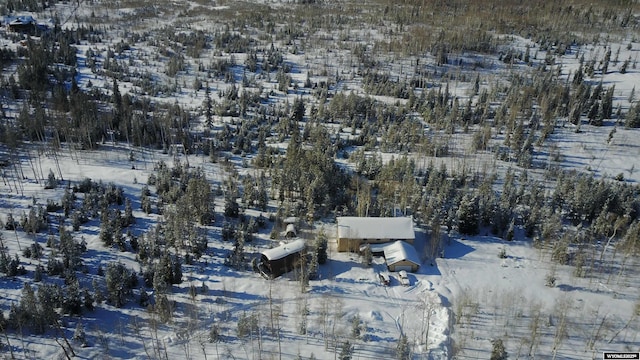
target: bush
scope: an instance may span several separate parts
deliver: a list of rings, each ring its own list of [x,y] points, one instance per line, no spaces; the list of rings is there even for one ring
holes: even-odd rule
[[[550,287],[555,287],[556,281],[557,280],[555,275],[553,274],[547,274],[545,278],[545,286]]]
[[[213,324],[209,332],[209,342],[218,342],[220,339],[220,329],[218,325],[217,324]]]

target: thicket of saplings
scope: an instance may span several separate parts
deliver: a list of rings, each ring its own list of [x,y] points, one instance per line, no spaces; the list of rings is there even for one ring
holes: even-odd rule
[[[270,199],[277,202],[280,214],[321,217],[332,214],[390,216],[399,205],[431,231],[432,244],[425,255],[432,258],[440,254],[439,233],[442,227],[465,234],[490,233],[511,241],[519,229],[538,247],[550,250],[553,261],[575,265],[575,276],[615,279],[634,271],[630,263],[639,250],[638,187],[624,182],[623,171],[612,181],[560,170],[561,154],[543,164],[533,156],[535,148],[554,149],[548,137],[565,122],[602,126],[614,123],[631,128],[640,127],[640,104],[631,92],[626,106],[612,107],[615,88],[598,81],[602,74],[627,71],[636,67],[636,58],[619,59],[620,49],[610,44],[638,26],[633,2],[591,2],[589,6],[549,4],[495,4],[491,1],[442,3],[427,1],[420,4],[375,2],[358,12],[355,4],[294,3],[292,13],[263,11],[265,5],[242,9],[244,16],[221,19],[234,5],[218,14],[219,26],[211,31],[193,31],[185,24],[130,33],[118,42],[110,42],[118,25],[104,21],[99,9],[73,29],[57,27],[16,50],[2,49],[0,64],[4,70],[17,65],[17,75],[3,75],[0,137],[8,166],[16,175],[24,171],[19,156],[29,156],[35,176],[49,187],[62,186],[63,173],[44,175],[32,153],[23,151],[39,144],[39,152],[56,156],[65,145],[76,151],[98,148],[107,141],[127,142],[133,146],[169,151],[177,143],[188,153],[209,156],[212,162],[229,163],[228,154],[241,155],[258,175],[239,175],[229,164],[225,181],[214,191],[201,170],[177,164],[170,168],[161,162],[139,198],[143,211],[162,213],[165,220],[137,237],[126,230],[134,224],[130,196],[116,186],[87,180],[66,188],[61,201],[39,204],[36,198],[28,214],[13,214],[5,220],[4,229],[42,235],[47,244],[23,244],[21,254],[8,254],[3,245],[1,271],[7,276],[32,276],[35,281],[59,276],[64,282],[41,282],[35,291],[26,281],[21,301],[13,306],[2,328],[28,328],[37,333],[58,322],[57,308],[68,314],[80,314],[105,301],[121,307],[136,294],[141,306],[150,306],[167,320],[172,306],[165,293],[182,278],[182,265],[192,263],[207,251],[208,237],[203,227],[214,221],[213,198],[224,195],[223,238],[235,241],[226,263],[238,269],[247,268],[244,245],[265,221],[242,214],[245,207],[264,211]],[[86,284],[82,227],[88,222],[100,225],[100,238],[107,247],[136,253],[142,269],[141,275],[118,263],[107,266],[89,288]],[[499,179],[496,170],[418,166],[409,154],[423,158],[447,156],[455,152],[454,134],[471,133],[468,155],[488,151],[498,159],[518,166]],[[491,80],[484,61],[469,62],[464,55],[470,51],[497,57],[509,67],[528,66],[532,70],[513,73],[508,81]],[[78,66],[76,43],[90,44],[85,63],[96,75],[108,79],[108,90],[89,85],[82,90],[75,81]],[[204,99],[202,106],[191,110],[171,101],[152,101],[150,96],[167,96],[186,91],[198,92]],[[565,81],[554,55],[574,53],[581,67]],[[517,34],[532,39],[537,46],[514,50],[491,32]],[[286,60],[288,54],[304,54],[309,66],[306,82],[293,82],[291,72],[302,65]],[[349,63],[334,64],[318,50],[339,41]],[[345,79],[360,79],[365,94],[336,90]],[[388,41],[369,39],[357,30],[373,28],[387,35]],[[455,82],[469,84],[467,97],[455,96],[449,88]],[[349,173],[336,165],[334,157],[349,158],[356,170]],[[370,95],[385,95],[408,100],[391,104],[374,100]],[[387,164],[368,150],[399,153]],[[6,4],[9,11],[31,10],[25,1]],[[597,44],[603,52],[582,53],[578,45]],[[41,260],[30,275],[23,266],[26,259]],[[122,82],[134,84],[134,91],[123,96],[118,89]],[[23,191],[19,181],[4,178],[12,191]],[[289,141],[286,152],[278,151],[270,142]],[[528,176],[531,169],[544,168],[544,179]],[[293,103],[278,100],[287,92],[299,95]],[[615,243],[615,253],[605,253],[601,243]],[[228,83],[229,87],[212,95],[215,83]],[[155,289],[155,299],[147,299],[144,287]],[[245,61],[238,61],[232,53],[247,53]],[[132,47],[143,44],[150,50],[132,51]],[[432,57],[432,63],[417,58],[424,53]],[[492,190],[500,179],[502,191]],[[625,39],[630,50],[635,39]],[[397,56],[415,60],[399,62]],[[6,33],[16,41],[23,37]],[[602,39],[602,30],[612,35]],[[430,125],[426,134],[422,121]]]

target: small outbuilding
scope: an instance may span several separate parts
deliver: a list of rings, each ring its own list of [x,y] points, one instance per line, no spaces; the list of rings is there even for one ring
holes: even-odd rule
[[[8,30],[25,34],[30,34],[32,35],[42,31],[46,30],[46,26],[37,24],[36,20],[32,16],[26,15],[27,16],[22,16],[6,18]]]
[[[403,241],[397,241],[384,248],[384,254],[389,271],[401,271],[416,272],[419,268],[421,263],[414,246]]]
[[[277,247],[263,251],[261,255],[260,263],[258,267],[263,276],[270,278],[275,278],[294,269],[302,259],[302,256],[306,250],[306,244],[304,239],[300,239],[284,244]]]
[[[294,224],[287,224],[285,232],[285,237],[289,238],[293,238],[297,237],[297,232]]]
[[[350,251],[357,252],[362,244],[377,244],[390,243],[397,240],[402,240],[410,243],[414,243],[415,235],[412,218],[408,217],[337,217],[337,250],[340,252]]]

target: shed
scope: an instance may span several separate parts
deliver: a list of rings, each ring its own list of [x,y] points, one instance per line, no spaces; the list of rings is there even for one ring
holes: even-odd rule
[[[299,263],[306,248],[306,244],[304,239],[300,239],[284,244],[277,247],[263,251],[262,253],[259,267],[263,275],[269,278],[275,278],[294,269]]]
[[[21,16],[10,18],[8,22],[8,28],[10,31],[23,33],[28,34],[35,34],[40,28],[36,21],[32,16],[27,15],[25,16]]]
[[[384,248],[384,255],[386,260],[387,266],[390,271],[399,271],[403,270],[411,272],[417,271],[421,263],[415,249],[412,245],[402,241],[397,241]]]
[[[297,232],[294,224],[287,224],[285,232],[285,237],[290,238],[298,237],[297,236]]]
[[[389,243],[393,241],[400,240],[413,243],[415,236],[412,219],[409,217],[337,217],[337,249],[339,252],[352,251],[358,251],[361,244],[376,244]]]

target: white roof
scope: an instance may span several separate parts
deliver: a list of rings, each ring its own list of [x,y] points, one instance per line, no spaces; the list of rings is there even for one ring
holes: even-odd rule
[[[389,243],[373,244],[367,244],[369,243],[361,245],[361,251],[365,250],[364,249],[364,248],[369,247],[372,253],[379,253],[384,252],[385,247],[389,245]]]
[[[285,232],[288,234],[291,232],[292,232],[294,236],[298,233],[297,232],[294,224],[287,224]]]
[[[274,248],[263,251],[262,254],[264,256],[269,260],[277,260],[283,258],[288,255],[302,251],[305,247],[305,239],[299,239],[288,243],[284,244]]]
[[[408,217],[337,217],[338,229],[338,238],[359,239],[409,239],[413,240],[415,237],[412,218]]]
[[[414,247],[411,245],[403,241],[397,241],[389,245],[384,248],[384,253],[386,261],[388,265],[392,265],[399,262],[407,260],[418,265],[421,263]]]

